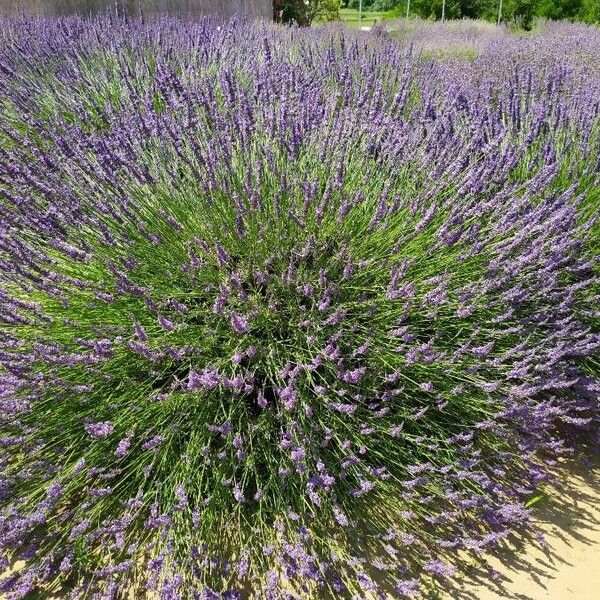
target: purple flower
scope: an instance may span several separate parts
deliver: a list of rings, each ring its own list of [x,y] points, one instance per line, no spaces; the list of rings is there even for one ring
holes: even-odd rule
[[[141,447],[142,450],[150,450],[158,448],[166,439],[166,437],[159,435],[155,435],[142,444]]]
[[[318,310],[322,312],[328,309],[331,305],[332,300],[330,296],[326,296],[319,302],[318,306]]]
[[[126,455],[130,448],[131,444],[131,437],[126,437],[119,441],[117,448],[115,451],[115,455],[120,458]]]
[[[344,373],[341,378],[346,383],[353,384],[357,384],[361,380],[364,375],[366,371],[366,367],[361,367]]]
[[[144,329],[139,322],[135,321],[134,322],[134,326],[135,334],[137,338],[140,342],[145,342],[149,339]]]
[[[158,322],[161,328],[168,332],[172,332],[175,328],[175,324],[171,321],[162,316],[158,316]]]
[[[233,495],[236,501],[240,503],[245,503],[246,499],[243,493],[238,485],[235,485],[233,491]]]
[[[242,352],[238,350],[233,354],[231,358],[231,362],[235,364],[240,364],[244,356]]]
[[[267,408],[268,402],[266,398],[263,393],[264,392],[259,392],[257,398],[257,402],[259,406],[263,409]]]
[[[224,267],[230,259],[231,257],[218,242],[215,246],[217,261],[220,267]]]
[[[72,528],[69,538],[71,541],[75,539],[88,529],[90,525],[90,521],[86,519],[82,521],[77,525]]]
[[[71,571],[72,567],[72,558],[70,555],[66,555],[60,563],[59,570],[62,573],[68,573]]]
[[[94,439],[102,439],[107,437],[111,435],[114,431],[114,426],[112,422],[108,421],[99,422],[88,424],[85,427],[86,432]]]
[[[215,388],[221,381],[220,377],[216,369],[210,368],[206,368],[202,372],[190,371],[188,378],[187,390],[192,391],[199,389],[209,390]]]
[[[297,447],[292,450],[291,454],[291,458],[294,463],[300,463],[304,460],[306,456],[306,452],[304,448],[300,447]]]
[[[347,527],[349,525],[349,521],[345,514],[339,509],[336,507],[334,507],[334,517],[337,523],[343,527]]]
[[[180,485],[175,488],[175,495],[177,499],[176,510],[184,510],[188,505],[188,498],[184,487]]]
[[[490,342],[482,346],[478,347],[474,347],[470,350],[473,355],[479,358],[483,358],[487,356],[492,350],[494,345],[494,341],[490,341]]]
[[[353,415],[356,411],[358,407],[354,404],[340,403],[332,403],[330,406],[336,411],[346,415]]]
[[[233,312],[230,318],[231,326],[236,333],[241,334],[247,333],[249,330],[249,324],[246,318]]]
[[[455,567],[438,559],[434,559],[426,562],[423,565],[424,570],[429,573],[436,576],[444,578],[453,576],[456,571]]]
[[[289,386],[282,388],[279,392],[279,396],[283,402],[284,406],[287,410],[293,410],[297,402],[298,397],[296,390]]]
[[[359,488],[353,490],[352,493],[355,497],[360,497],[371,491],[375,486],[374,482],[369,481],[361,480],[359,484]]]
[[[420,581],[415,578],[411,578],[413,579],[399,580],[396,584],[395,589],[399,596],[405,598],[415,598],[420,596]]]

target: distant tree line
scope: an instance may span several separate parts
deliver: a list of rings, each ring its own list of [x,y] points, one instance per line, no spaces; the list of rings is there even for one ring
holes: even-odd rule
[[[600,0],[502,0],[501,20],[506,21],[515,21],[525,28],[530,28],[536,17],[556,20],[565,19],[590,23],[600,23]],[[500,0],[444,0],[410,0],[410,15],[430,19],[441,19],[443,5],[445,18],[450,19],[471,18],[475,19],[498,20]],[[294,22],[302,26],[309,25],[316,18],[334,19],[339,13],[340,7],[359,8],[359,0],[274,0],[274,16],[277,21],[286,23]],[[363,10],[383,11],[395,16],[405,16],[408,0],[362,0]]]
[[[515,20],[522,22],[525,26],[530,25],[534,18],[538,17],[556,20],[565,19],[593,23],[600,23],[600,0],[502,0],[502,20],[507,21]],[[500,0],[445,0],[445,17],[449,19],[470,18],[476,19],[497,20]],[[428,19],[441,19],[443,0],[410,0],[410,14]],[[363,0],[363,8],[380,11],[389,11],[400,16],[405,14],[407,4],[407,0]],[[344,0],[343,4],[351,8],[358,8],[359,0]]]
[[[274,0],[274,19],[278,22],[289,23],[294,22],[301,26],[308,26],[316,17],[321,17],[327,20],[334,20],[339,17],[339,9],[344,3],[340,0]]]

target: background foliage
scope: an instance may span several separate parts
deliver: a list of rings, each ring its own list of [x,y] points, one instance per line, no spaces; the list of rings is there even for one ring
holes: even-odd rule
[[[525,28],[530,28],[535,17],[557,20],[564,19],[589,23],[600,23],[600,2],[596,0],[503,0],[502,21],[515,21]],[[317,16],[332,19],[336,17],[340,2],[336,0],[309,0],[307,4],[302,0],[277,0],[283,9],[283,22],[295,21],[302,25],[308,24]],[[467,18],[493,20],[497,19],[500,0],[445,0],[445,18],[450,19]],[[410,0],[410,15],[436,20],[441,18],[443,0]],[[405,16],[407,0],[363,0],[363,10],[389,11],[392,16]],[[358,9],[360,0],[344,0],[340,3],[345,7]]]

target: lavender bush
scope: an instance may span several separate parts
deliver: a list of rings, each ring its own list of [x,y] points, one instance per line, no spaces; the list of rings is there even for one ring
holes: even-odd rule
[[[599,84],[580,85],[584,62],[549,59],[532,71],[524,61],[498,73],[451,79],[447,63],[427,62],[391,41],[354,36],[327,28],[310,33],[238,22],[125,21],[107,17],[93,21],[4,19],[0,41],[0,427],[1,592],[9,599],[54,593],[62,597],[111,598],[158,593],[162,598],[336,598],[415,597],[433,581],[453,575],[463,558],[498,546],[513,530],[527,528],[529,507],[573,432],[596,434],[599,414],[597,233]]]

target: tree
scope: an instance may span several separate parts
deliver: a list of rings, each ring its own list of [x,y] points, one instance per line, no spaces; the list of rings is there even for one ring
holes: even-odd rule
[[[576,17],[582,6],[582,0],[540,0],[539,5],[538,14],[551,19],[572,19]]]
[[[600,2],[597,0],[583,0],[583,3],[580,14],[578,15],[580,19],[586,22],[600,24]]]
[[[339,17],[339,11],[341,4],[340,0],[275,0],[276,4],[282,8],[275,9],[279,11],[279,16],[276,20],[285,23],[295,23],[301,26],[309,26],[317,16],[322,16],[327,20],[333,20]]]
[[[600,23],[600,0],[502,0],[502,21],[515,21],[523,27],[527,29],[531,28],[536,17],[557,20],[563,19],[591,23]],[[498,15],[500,0],[446,0],[445,9],[445,15],[446,19],[462,18],[483,19],[495,22]],[[410,0],[410,16],[419,16],[423,18],[440,19],[442,10],[442,0]],[[389,11],[390,15],[398,18],[406,16],[407,0],[363,0],[363,9]],[[359,0],[344,0],[343,4],[349,8],[358,8]]]

